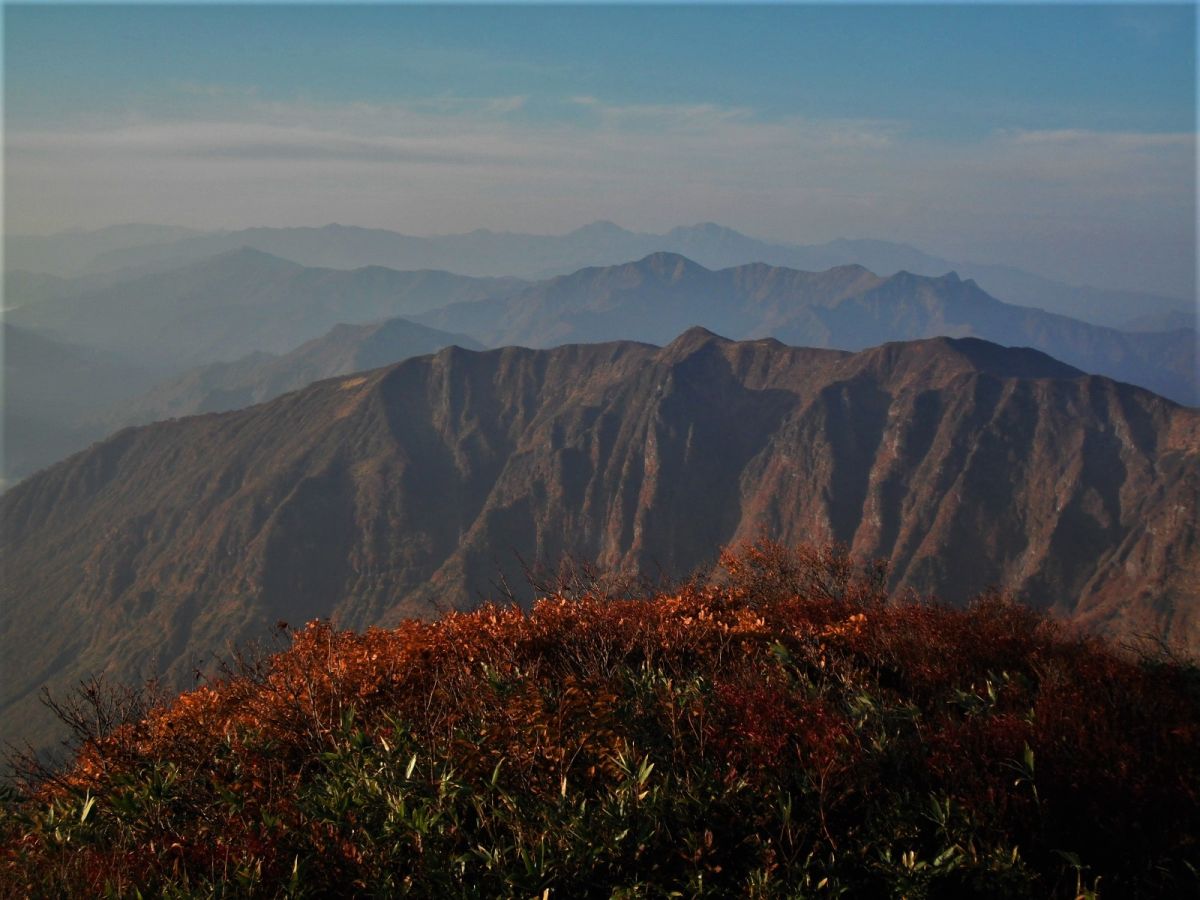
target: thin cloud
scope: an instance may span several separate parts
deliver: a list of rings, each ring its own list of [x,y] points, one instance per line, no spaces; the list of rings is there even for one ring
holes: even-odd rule
[[[1059,129],[1055,130],[1019,130],[1001,131],[1000,135],[1015,144],[1025,145],[1087,146],[1123,150],[1136,150],[1169,147],[1191,147],[1195,145],[1197,135],[1183,132],[1168,133],[1142,132],[1108,132],[1080,129]]]
[[[406,136],[355,135],[346,131],[228,121],[134,124],[106,130],[63,132],[41,131],[15,135],[9,140],[8,151],[18,165],[31,160],[84,165],[83,159],[136,162],[221,158],[271,161],[284,160],[369,161],[388,163],[411,161],[470,164],[498,163],[506,159],[503,147],[490,147],[465,137],[417,135]],[[523,156],[524,148],[509,148],[509,158]]]
[[[465,231],[477,227],[554,232],[604,217],[649,230],[712,219],[783,240],[822,240],[840,236],[874,236],[902,240],[962,258],[997,256],[987,248],[1022,241],[1032,261],[1052,240],[1058,252],[1123,278],[1122,245],[1194,233],[1195,135],[1057,129],[998,132],[972,142],[932,140],[895,121],[761,117],[749,108],[706,104],[612,104],[595,97],[567,97],[554,101],[586,114],[555,118],[531,108],[527,97],[433,97],[413,102],[332,104],[268,102],[252,96],[227,98],[223,116],[192,119],[137,116],[99,128],[92,122],[33,130],[10,129],[6,136],[9,225],[16,232],[136,220],[231,228],[251,224],[316,224],[336,220],[421,233]],[[1009,252],[1007,260],[1021,264],[1022,252]],[[1192,259],[1180,261],[1180,270],[1194,271]]]

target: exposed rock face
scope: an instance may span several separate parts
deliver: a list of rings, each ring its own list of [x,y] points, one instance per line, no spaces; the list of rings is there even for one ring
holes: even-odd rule
[[[0,487],[84,448],[120,428],[168,418],[234,409],[269,399],[320,379],[374,368],[456,344],[474,350],[482,346],[467,336],[443,332],[399,318],[361,325],[336,325],[327,333],[281,356],[257,352],[230,363],[212,363],[160,381],[162,373],[126,365],[102,352],[62,344],[5,323],[4,330],[3,454]]]
[[[712,559],[720,545],[767,534],[787,542],[841,540],[859,555],[891,557],[894,581],[959,603],[992,584],[1019,592],[1031,603],[1115,635],[1152,634],[1200,648],[1200,510],[1200,414],[1133,387],[1083,374],[1035,351],[1006,349],[970,338],[890,344],[856,353],[787,347],[773,340],[733,343],[694,328],[663,348],[629,342],[481,352],[453,348],[367,373],[328,380],[256,407],[126,430],[15,487],[0,499],[4,569],[0,611],[6,730],[44,736],[34,697],[43,682],[61,686],[87,672],[105,670],[124,678],[161,671],[182,685],[197,658],[266,632],[270,622],[332,616],[342,625],[360,627],[474,605],[500,574],[520,583],[515,551],[530,562],[574,554],[609,568],[684,573]]]
[[[665,344],[686,328],[697,324],[737,339],[773,337],[792,345],[858,350],[888,341],[923,339],[937,336],[978,337],[1008,346],[1031,346],[1088,372],[1134,383],[1181,403],[1200,404],[1200,388],[1196,376],[1196,336],[1194,330],[1131,334],[1035,309],[1003,303],[954,273],[934,278],[901,272],[884,279],[855,264],[817,272],[800,271],[757,263],[713,271],[674,253],[657,253],[635,262],[603,268],[590,268],[533,285],[512,297],[449,305],[418,317],[434,327],[467,333],[494,347],[512,344],[541,347],[576,341],[636,340]]]

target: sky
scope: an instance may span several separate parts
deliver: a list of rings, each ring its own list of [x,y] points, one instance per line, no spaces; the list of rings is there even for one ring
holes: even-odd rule
[[[4,12],[5,229],[9,233],[42,233],[136,221],[218,228],[339,222],[425,235],[491,229],[557,234],[602,218],[644,232],[712,220],[761,238],[800,243],[863,237],[905,242],[952,259],[1008,263],[1069,281],[1196,296],[1196,11],[1193,5],[667,6],[86,6],[6,4]]]

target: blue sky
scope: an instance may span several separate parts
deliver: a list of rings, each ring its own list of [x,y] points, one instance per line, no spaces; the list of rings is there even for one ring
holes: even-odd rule
[[[137,219],[210,227],[341,221],[425,233],[491,228],[555,233],[601,217],[649,231],[710,218],[760,236],[801,242],[859,235],[905,241],[956,257],[1010,262],[1076,281],[1157,282],[1160,290],[1195,291],[1196,12],[1193,6],[767,6],[761,7],[49,6],[5,8],[6,217],[11,231],[47,231]]]

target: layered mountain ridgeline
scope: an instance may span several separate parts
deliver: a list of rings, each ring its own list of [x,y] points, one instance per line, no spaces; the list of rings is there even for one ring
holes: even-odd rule
[[[1011,303],[1032,306],[1105,326],[1123,328],[1134,316],[1183,317],[1184,326],[1196,327],[1193,301],[1154,293],[1157,288],[1119,290],[1068,285],[1009,266],[953,261],[925,253],[909,245],[877,240],[837,240],[815,245],[797,245],[759,240],[713,223],[675,228],[663,234],[635,233],[608,222],[597,222],[562,235],[536,235],[478,230],[465,234],[421,238],[385,230],[332,225],[319,228],[259,228],[204,234],[142,226],[119,227],[91,233],[12,239],[10,265],[59,274],[161,271],[245,246],[311,266],[350,269],[366,266],[384,266],[397,269],[438,269],[474,276],[509,276],[538,279],[570,273],[584,267],[613,265],[661,251],[682,254],[712,269],[762,262],[775,266],[816,271],[855,263],[885,276],[904,270],[933,277],[953,270],[980,282],[989,293]]]
[[[73,230],[50,235],[4,235],[6,268],[26,269],[35,272],[61,276],[73,276],[94,267],[96,259],[108,254],[200,236],[201,232],[184,227],[143,224],[122,224],[91,230]]]
[[[78,450],[120,428],[167,418],[233,409],[261,402],[323,378],[377,367],[453,345],[479,350],[480,344],[465,336],[447,333],[398,318],[364,325],[337,325],[326,334],[280,356],[258,352],[229,363],[213,363],[164,380],[160,370],[123,365],[108,353],[64,345],[6,324],[3,476],[9,484]]]
[[[1181,403],[1200,404],[1200,389],[1196,377],[1196,333],[1188,330],[1131,334],[996,300],[971,281],[962,281],[954,272],[936,279],[903,272],[883,279],[860,266],[844,266],[821,272],[806,272],[755,264],[713,271],[675,254],[657,253],[636,262],[605,268],[591,268],[534,285],[507,299],[449,305],[417,318],[435,327],[468,333],[493,346],[512,344],[542,347],[568,342],[630,339],[662,344],[694,323],[741,340],[769,336],[790,344],[856,350],[884,342],[940,336],[975,336],[1007,346],[1032,346],[1085,371],[1136,384]]]
[[[0,499],[5,571],[0,599],[5,719],[10,729],[45,735],[35,694],[44,683],[60,687],[89,672],[106,671],[125,679],[164,671],[176,686],[189,680],[196,658],[263,634],[269,623],[332,616],[343,626],[359,627],[474,605],[500,578],[521,585],[518,558],[552,563],[571,553],[607,570],[685,573],[710,561],[720,546],[766,533],[786,542],[842,540],[859,556],[892,559],[892,582],[961,602],[992,584],[1019,592],[1028,602],[1114,635],[1152,634],[1193,649],[1200,645],[1200,548],[1197,544],[1200,414],[1133,387],[1082,374],[1035,351],[1006,349],[980,341],[941,339],[888,345],[858,353],[786,347],[773,340],[733,343],[694,328],[663,349],[631,342],[477,353],[455,348],[361,375],[325,381],[257,407],[127,430],[17,486]]]
[[[209,412],[227,411],[263,402],[321,379],[372,369],[453,346],[476,350],[483,349],[482,345],[467,336],[437,330],[400,318],[363,325],[337,325],[326,334],[280,356],[257,352],[234,362],[209,364],[163,382],[147,393],[112,412],[103,420],[111,431],[119,427]]]
[[[156,370],[129,364],[109,353],[53,340],[4,322],[2,330],[3,350],[3,450],[0,486],[80,448],[100,435],[82,424],[96,409],[133,398],[159,375]]]
[[[244,248],[164,273],[137,277],[97,277],[67,280],[6,273],[6,288],[17,286],[19,307],[6,312],[5,400],[6,446],[2,477],[9,483],[62,458],[127,423],[212,409],[227,409],[303,386],[313,379],[392,362],[454,343],[473,345],[472,339],[401,321],[380,330],[379,321],[407,313],[428,311],[442,304],[506,295],[524,284],[508,279],[474,279],[436,271],[402,272],[376,268],[342,271],[309,268]],[[366,328],[336,333],[320,339],[342,322]],[[218,362],[230,363],[200,372],[186,370]],[[153,395],[141,402],[134,399],[154,388]],[[181,377],[156,388],[164,378]]]
[[[56,300],[48,299],[13,310],[9,321],[58,338],[121,354],[125,358],[173,366],[177,372],[185,367],[235,359],[256,351],[287,353],[340,323],[361,324],[428,311],[444,304],[507,296],[525,284],[509,279],[471,278],[433,271],[399,272],[379,267],[349,271],[309,268],[250,249],[238,249],[179,268]]]
[[[1138,331],[1161,332],[1188,329],[1196,331],[1196,317],[1194,311],[1190,314],[1182,311],[1174,310],[1162,313],[1152,313],[1136,316],[1124,323],[1122,329],[1128,331]]]
[[[50,299],[54,299],[70,294],[75,281],[55,275],[19,270],[6,269],[3,273],[3,309],[8,310]]]
[[[105,389],[106,378],[70,378],[79,365],[52,371],[39,360],[5,369],[12,403],[5,403],[12,437],[4,475],[10,481],[55,461],[121,425],[165,416],[231,408],[304,385],[303,372],[315,378],[351,371],[356,365],[311,365],[293,358],[271,364],[267,354],[287,352],[339,323],[361,324],[400,314],[421,316],[428,326],[459,333],[440,343],[417,339],[415,352],[426,352],[470,334],[491,346],[627,339],[664,343],[695,322],[739,338],[773,336],[794,344],[856,349],[886,341],[943,335],[975,335],[1009,345],[1032,345],[1085,370],[1135,383],[1183,403],[1197,404],[1195,332],[1182,330],[1128,334],[998,302],[970,282],[900,274],[884,280],[855,265],[813,273],[756,264],[713,272],[672,254],[655,254],[636,263],[582,271],[534,285],[509,279],[473,279],[436,271],[402,272],[374,267],[348,271],[308,268],[245,247],[164,273],[135,277],[123,274],[69,280],[6,275],[6,286],[23,284],[20,307],[6,314],[28,334],[79,345],[80,352],[140,374],[117,397]],[[181,375],[129,411],[123,404],[170,375]],[[408,352],[368,354],[357,368],[398,360]],[[46,405],[32,412],[21,407],[24,394],[49,397]],[[708,238],[736,249],[745,241],[702,231]],[[219,362],[229,364],[182,375],[186,368]],[[61,413],[66,405],[81,412]]]
[[[5,410],[15,414],[28,415],[42,414],[55,418],[82,415],[96,403],[113,403],[132,395],[153,374],[145,369],[125,363],[119,357],[92,348],[60,342],[6,322],[0,328],[3,345],[3,385]],[[84,385],[90,386],[91,397],[81,396]]]

